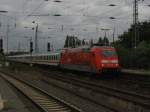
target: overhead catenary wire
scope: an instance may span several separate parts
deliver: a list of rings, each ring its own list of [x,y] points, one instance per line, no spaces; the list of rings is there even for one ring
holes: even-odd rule
[[[67,14],[65,14],[61,17],[66,18],[64,17],[68,18],[69,16],[76,17],[81,17],[79,16],[87,18],[87,20],[90,19],[95,18],[99,19],[99,17],[101,17],[105,15],[106,17],[108,14],[108,18],[109,16],[112,12],[118,10],[116,11],[120,11],[117,9],[119,9],[123,6],[112,7],[114,8],[108,9],[106,10],[108,11],[105,11],[99,15],[96,15],[96,16],[86,13],[86,8],[91,8],[88,6],[86,6],[86,0],[84,0],[85,8],[84,6],[83,11],[81,8],[81,15],[79,14],[80,15],[76,14],[71,14],[73,15],[69,14],[71,15]],[[38,10],[40,12],[39,10],[42,9],[44,1],[43,3],[43,1],[39,3],[38,6],[34,7],[34,9],[30,12],[25,12],[25,14],[23,20],[24,21],[25,21],[29,18],[34,19],[28,16],[29,15],[36,14]],[[123,21],[125,20],[124,18],[129,15],[125,15],[127,16],[121,14],[119,15],[120,14],[116,15],[117,21]],[[128,0],[124,0],[127,1],[126,5],[131,6],[131,4],[127,4],[131,2]],[[42,17],[42,19],[39,17],[38,17],[40,22],[40,20],[44,19]],[[88,25],[88,20],[87,22],[86,19],[84,23],[87,23]],[[47,17],[51,17],[53,16],[49,16]],[[103,21],[102,19],[99,21]],[[22,19],[22,16],[18,16],[21,17]],[[30,0],[25,0],[28,1]],[[105,0],[107,1],[109,0]],[[22,20],[21,18],[20,20]],[[60,20],[61,22],[61,19]]]

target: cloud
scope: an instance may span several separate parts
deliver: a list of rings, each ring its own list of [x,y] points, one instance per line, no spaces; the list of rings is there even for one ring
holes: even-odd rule
[[[32,36],[34,41],[35,31],[28,29],[24,29],[24,26],[35,27],[37,24],[32,24],[32,20],[39,24],[39,29],[42,33],[38,33],[38,38],[46,37],[43,39],[39,39],[39,48],[44,51],[46,48],[46,43],[51,41],[57,49],[63,47],[64,41],[67,34],[71,35],[75,35],[82,39],[85,38],[89,39],[92,38],[96,40],[99,36],[105,36],[101,28],[107,28],[111,29],[109,32],[109,39],[112,40],[112,33],[115,26],[116,32],[116,36],[122,33],[128,29],[132,23],[132,2],[134,1],[126,0],[122,1],[122,0],[84,0],[64,0],[60,4],[52,1],[47,2],[43,0],[0,0],[0,4],[1,10],[8,10],[7,16],[0,16],[0,20],[3,24],[0,34],[6,36],[7,24],[11,25],[10,26],[9,39],[9,49],[12,50],[17,49],[18,42],[22,44],[22,49],[28,49],[28,43],[27,45],[28,40],[23,37],[26,36]],[[147,20],[150,18],[150,12],[149,7],[145,6],[150,2],[146,0],[142,3],[141,1],[139,4],[139,15],[140,21]],[[30,15],[42,15],[45,14],[49,14],[49,16],[39,16],[41,17],[33,16],[27,16]],[[55,14],[60,14],[63,16],[58,17],[52,16]],[[110,20],[109,17],[115,17],[117,20]],[[117,5],[113,7],[108,6],[111,4]],[[16,23],[16,29],[14,26]],[[63,25],[63,31],[61,30]],[[51,36],[53,38],[47,38]],[[5,41],[6,44],[6,38]]]

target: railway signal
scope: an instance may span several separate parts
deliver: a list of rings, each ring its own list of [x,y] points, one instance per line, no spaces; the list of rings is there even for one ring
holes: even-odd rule
[[[33,51],[33,42],[31,40],[30,45],[30,53],[34,52]]]
[[[3,53],[3,39],[0,39],[0,53]]]
[[[50,43],[48,41],[47,46],[47,51],[51,51]]]

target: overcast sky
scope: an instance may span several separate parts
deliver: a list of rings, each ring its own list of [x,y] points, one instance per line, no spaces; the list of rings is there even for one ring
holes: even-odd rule
[[[97,40],[99,36],[103,37],[104,33],[101,29],[104,28],[110,29],[107,35],[112,42],[112,34],[115,27],[115,35],[116,39],[119,34],[121,34],[129,28],[132,23],[133,5],[133,0],[61,0],[61,3],[57,3],[52,0],[47,1],[43,0],[0,0],[0,10],[5,10],[9,13],[0,13],[0,20],[1,24],[0,31],[0,37],[4,39],[4,46],[6,49],[6,37],[7,27],[9,24],[9,34],[8,32],[9,37],[8,41],[9,47],[8,45],[9,50],[19,50],[17,49],[25,50],[29,49],[29,42],[30,38],[24,38],[27,37],[32,37],[34,42],[35,31],[30,28],[23,28],[26,27],[33,27],[37,26],[31,22],[34,21],[39,24],[38,40],[38,44],[40,51],[46,51],[46,42],[51,42],[55,48],[61,48],[64,44],[65,39],[66,35],[76,35],[81,39],[85,38],[86,39],[91,39]],[[139,21],[143,21],[150,20],[150,8],[146,5],[150,5],[150,0],[146,0],[143,2],[139,2]],[[61,14],[62,16],[57,17],[53,14]],[[114,17],[117,19],[113,20],[109,19],[109,17]],[[117,6],[112,7],[108,4],[114,4]],[[62,28],[63,25],[63,30]]]

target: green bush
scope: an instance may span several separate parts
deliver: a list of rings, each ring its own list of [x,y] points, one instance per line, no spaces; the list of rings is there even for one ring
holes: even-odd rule
[[[116,47],[120,62],[121,66],[125,68],[134,68],[145,69],[149,69],[150,67],[150,43],[145,41],[143,41],[136,47],[138,48],[126,48],[119,44],[114,46]]]

